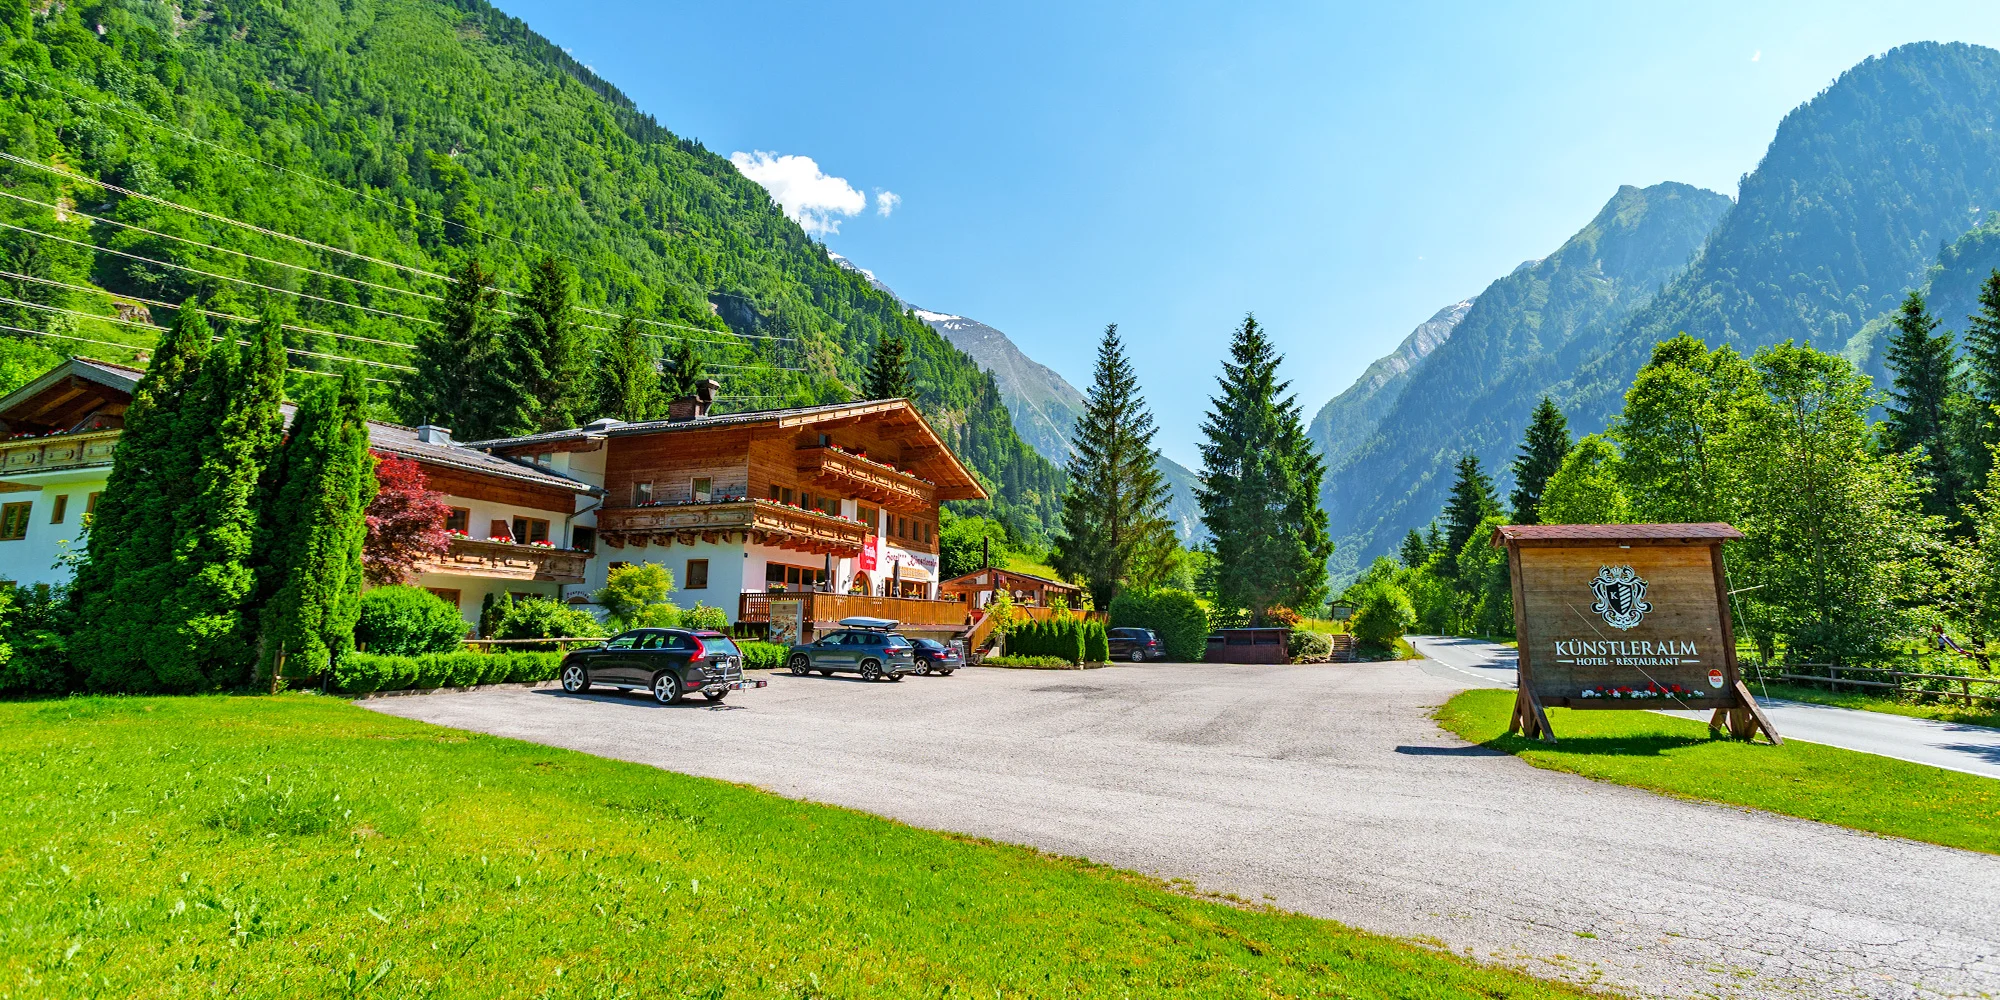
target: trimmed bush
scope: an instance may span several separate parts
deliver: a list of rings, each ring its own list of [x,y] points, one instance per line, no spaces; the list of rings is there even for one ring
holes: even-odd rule
[[[1084,622],[1065,616],[1046,620],[1031,620],[1017,626],[1007,637],[1006,651],[1009,656],[1054,657],[1072,664],[1084,662],[1086,650]]]
[[[1383,583],[1369,589],[1352,621],[1353,631],[1359,644],[1380,648],[1392,647],[1416,622],[1416,613],[1409,598],[1400,587],[1387,583]]]
[[[749,640],[735,642],[743,655],[743,665],[745,669],[777,669],[784,666],[789,652],[788,646],[762,641]]]
[[[82,680],[68,658],[66,637],[72,629],[66,592],[48,587],[17,587],[0,582],[0,695],[31,695],[68,693],[82,688]]]
[[[1108,640],[1108,631],[1103,622],[1094,619],[1084,622],[1084,662],[1103,663],[1109,662],[1110,656]]]
[[[1151,629],[1159,635],[1169,660],[1180,662],[1201,662],[1204,656],[1209,628],[1208,616],[1195,596],[1187,591],[1170,588],[1158,588],[1145,591],[1129,589],[1120,592],[1110,604],[1110,627],[1134,627]]]
[[[404,656],[357,653],[344,654],[334,666],[328,689],[352,695],[391,690],[467,687],[480,684],[536,682],[555,678],[562,654],[543,652],[478,653],[466,652]]]
[[[539,598],[513,602],[495,627],[493,639],[531,639],[577,637],[600,637],[606,634],[604,627],[590,612],[553,601]],[[554,643],[516,648],[543,650],[554,650]]]
[[[361,595],[359,616],[355,630],[355,638],[371,653],[407,656],[455,651],[468,631],[468,626],[455,607],[428,591],[412,585],[390,585],[371,589]]]
[[[1003,656],[988,656],[981,664],[987,666],[1044,669],[1068,669],[1076,665],[1059,657],[1047,656],[1005,655]]]
[[[1293,629],[1289,635],[1289,647],[1292,663],[1315,663],[1328,661],[1332,652],[1332,639],[1324,634],[1307,630]]]

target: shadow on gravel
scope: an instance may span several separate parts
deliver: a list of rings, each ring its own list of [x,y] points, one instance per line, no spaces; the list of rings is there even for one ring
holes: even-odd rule
[[[650,693],[637,691],[627,692],[612,690],[573,694],[556,688],[535,690],[534,694],[567,701],[592,702],[615,704],[646,704],[662,709],[677,709],[684,710],[705,709],[725,711],[748,707],[710,701],[696,694],[685,697],[675,705],[663,705],[654,700]]]
[[[1396,753],[1414,756],[1460,757],[1499,757],[1510,756],[1506,752],[1483,745],[1459,747],[1441,747],[1405,745],[1394,747]]]
[[[1554,746],[1514,734],[1504,734],[1479,745],[1484,748],[1513,753],[1529,749],[1573,755],[1645,757],[1661,755],[1667,751],[1711,742],[1709,738],[1660,735],[1640,735],[1613,737],[1563,736],[1558,732],[1559,740]]]

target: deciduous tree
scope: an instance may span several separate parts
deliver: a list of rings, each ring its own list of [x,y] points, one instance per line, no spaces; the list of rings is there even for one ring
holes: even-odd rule
[[[442,493],[429,490],[426,474],[415,460],[380,454],[374,469],[376,489],[365,516],[364,571],[368,583],[379,586],[407,583],[416,576],[419,566],[443,556],[448,551],[450,538],[445,526],[451,510]]]

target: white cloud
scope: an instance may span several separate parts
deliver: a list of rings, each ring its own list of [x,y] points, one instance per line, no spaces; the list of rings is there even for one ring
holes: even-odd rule
[[[758,151],[751,153],[737,151],[729,158],[743,175],[761,185],[783,208],[786,215],[811,234],[836,234],[842,221],[863,211],[866,206],[866,196],[843,179],[825,174],[813,159],[806,156]]]
[[[1761,61],[1761,49],[1759,49],[1754,51],[1750,59],[1751,62],[1756,63]]]
[[[876,195],[877,214],[882,217],[889,217],[900,204],[902,200],[901,196],[892,191],[884,190],[879,190]]]

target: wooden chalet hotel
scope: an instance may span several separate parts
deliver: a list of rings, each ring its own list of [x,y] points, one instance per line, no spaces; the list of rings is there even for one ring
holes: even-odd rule
[[[962,600],[938,600],[939,508],[944,500],[984,498],[981,487],[908,400],[894,399],[715,415],[708,412],[716,386],[710,381],[697,396],[675,401],[668,419],[637,423],[600,420],[579,428],[475,443],[471,446],[603,489],[602,503],[578,519],[593,531],[595,550],[577,594],[602,586],[612,567],[648,561],[668,567],[676,582],[675,602],[686,608],[698,602],[724,609],[732,621],[770,625],[775,639],[804,635],[856,614],[894,619],[918,633],[957,634],[968,624],[969,608]]]

